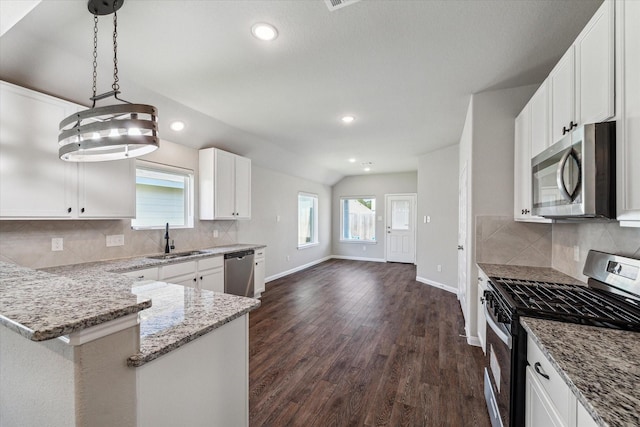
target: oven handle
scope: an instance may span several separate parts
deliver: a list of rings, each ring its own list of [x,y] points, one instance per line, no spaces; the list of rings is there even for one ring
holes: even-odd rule
[[[492,313],[488,310],[486,302],[484,308],[486,320],[489,326],[503,343],[506,344],[509,349],[512,349],[512,340],[511,336],[505,328],[500,327],[494,318]]]

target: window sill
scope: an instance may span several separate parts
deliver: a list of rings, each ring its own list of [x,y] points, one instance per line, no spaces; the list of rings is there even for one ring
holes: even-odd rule
[[[297,249],[300,250],[309,248],[314,247],[319,245],[319,242],[314,242],[316,243],[311,243],[297,246]]]
[[[341,243],[352,244],[363,244],[374,245],[378,244],[378,241],[366,240],[342,240],[338,241]]]

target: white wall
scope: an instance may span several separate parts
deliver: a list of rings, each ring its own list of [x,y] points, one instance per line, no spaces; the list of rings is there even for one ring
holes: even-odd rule
[[[266,277],[270,278],[331,256],[331,187],[260,167],[252,165],[252,220],[236,222],[238,241],[244,243],[258,243],[267,245],[266,256]],[[298,192],[318,194],[319,225],[318,223],[319,245],[297,250],[297,202]],[[279,215],[280,221],[276,221]]]
[[[417,181],[418,200],[417,259],[417,276],[420,281],[449,288],[457,289],[457,273],[458,255],[457,251],[458,213],[458,179],[459,145],[454,145],[424,155],[419,158]],[[424,216],[430,216],[430,223],[424,223]],[[441,272],[438,271],[437,265],[441,265]]]
[[[385,259],[384,236],[384,230],[385,207],[384,198],[385,194],[404,193],[417,193],[417,172],[408,172],[406,173],[384,174],[349,176],[344,178],[333,186],[332,205],[332,254],[338,256],[369,259],[379,261]],[[351,243],[340,242],[340,198],[350,196],[376,196],[376,237],[379,243],[373,244]]]

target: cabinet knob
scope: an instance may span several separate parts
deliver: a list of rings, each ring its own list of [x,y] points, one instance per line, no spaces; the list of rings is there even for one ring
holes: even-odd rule
[[[202,281],[203,280],[203,276],[200,276],[200,280]]]
[[[81,208],[81,213],[84,213],[85,212],[85,208]]]
[[[196,282],[197,280],[197,278],[194,278],[193,281]]]
[[[68,213],[71,213],[72,212],[72,208],[70,206],[67,210]]]

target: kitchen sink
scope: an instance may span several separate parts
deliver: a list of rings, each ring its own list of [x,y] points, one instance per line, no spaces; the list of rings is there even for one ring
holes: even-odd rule
[[[180,258],[197,255],[209,253],[206,251],[187,251],[189,252],[184,252],[172,253],[154,256],[149,256],[145,258],[154,259],[164,260]]]

